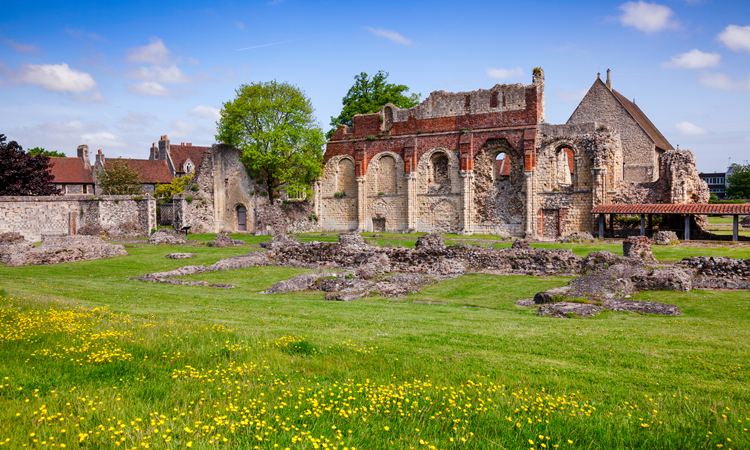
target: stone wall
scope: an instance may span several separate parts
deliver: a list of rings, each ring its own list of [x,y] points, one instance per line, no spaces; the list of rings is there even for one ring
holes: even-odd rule
[[[654,181],[659,175],[655,145],[653,141],[615,97],[612,91],[601,80],[597,79],[566,124],[576,124],[592,122],[603,123],[614,127],[620,132],[622,141],[624,164],[623,172],[625,181],[638,182],[647,182]]]
[[[156,200],[149,195],[137,197],[129,196],[104,196],[83,198],[79,195],[71,196],[11,197],[0,197],[0,232],[18,232],[28,240],[40,241],[43,235],[66,235],[75,234],[80,227],[88,225],[98,225],[113,234],[118,234],[121,227],[134,224],[140,235],[148,236],[151,229],[156,228]]]

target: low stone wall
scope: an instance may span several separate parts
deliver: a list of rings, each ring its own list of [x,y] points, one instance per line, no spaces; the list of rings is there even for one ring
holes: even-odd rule
[[[94,197],[74,195],[66,196],[0,196],[0,233],[9,232],[18,232],[30,241],[40,241],[42,236],[63,235],[75,235],[80,227],[97,224],[114,234],[119,233],[120,228],[136,227],[140,235],[149,236],[151,228],[156,228],[156,206],[155,199],[149,195],[139,196],[104,196]]]

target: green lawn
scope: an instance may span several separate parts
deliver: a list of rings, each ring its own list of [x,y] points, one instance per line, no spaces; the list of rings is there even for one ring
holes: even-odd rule
[[[569,281],[562,277],[519,277],[473,274],[433,285],[398,302],[376,297],[347,302],[325,302],[321,292],[267,295],[257,293],[277,282],[308,270],[268,267],[196,275],[185,278],[235,284],[235,290],[135,282],[128,278],[187,264],[210,264],[222,258],[247,252],[248,248],[188,247],[198,257],[184,262],[164,259],[166,253],[186,250],[179,246],[129,247],[129,257],[40,267],[0,268],[0,444],[7,448],[163,448],[175,449],[286,448],[386,449],[588,448],[749,448],[750,299],[745,291],[644,292],[636,298],[674,303],[683,308],[684,317],[664,317],[608,312],[591,319],[553,319],[534,316],[534,309],[515,306],[516,300]],[[725,248],[657,247],[664,259],[688,253],[732,252]],[[578,254],[620,245],[569,245]],[[269,238],[236,235],[250,245]],[[370,241],[381,243],[399,240],[391,236]],[[197,235],[195,241],[210,241],[211,235]]]

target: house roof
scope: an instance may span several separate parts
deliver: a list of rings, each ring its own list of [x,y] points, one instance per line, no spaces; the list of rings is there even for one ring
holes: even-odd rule
[[[740,215],[750,214],[750,204],[744,204],[605,204],[596,206],[592,210],[592,214],[702,214],[736,214]]]
[[[183,165],[187,159],[190,159],[196,167],[199,165],[205,152],[210,150],[211,147],[192,146],[192,144],[182,144],[180,145],[170,145],[170,156],[177,172],[182,172]]]
[[[143,178],[143,182],[147,184],[164,183],[169,183],[173,180],[166,161],[160,160],[152,160],[128,159],[122,158],[130,167],[139,170]],[[118,159],[107,159],[105,162],[105,170],[109,169],[114,161]]]
[[[53,183],[64,184],[94,184],[90,169],[89,171],[81,158],[73,157],[50,157],[50,172],[54,177]]]
[[[655,146],[663,150],[672,150],[673,148],[662,134],[637,105],[615,90],[613,88],[611,91],[620,104],[624,107],[639,125],[649,136],[655,142]]]

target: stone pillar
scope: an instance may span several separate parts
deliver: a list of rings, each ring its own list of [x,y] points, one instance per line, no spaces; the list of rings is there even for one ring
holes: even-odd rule
[[[534,229],[533,222],[536,217],[534,213],[533,194],[533,170],[525,170],[524,175],[525,179],[524,182],[524,186],[526,197],[526,210],[525,237],[530,239],[534,234]]]
[[[416,230],[415,216],[416,200],[416,175],[410,173],[406,174],[407,192],[407,228]]]
[[[358,212],[358,231],[363,232],[368,231],[366,224],[367,220],[366,195],[366,181],[365,177],[356,177],[357,184]]]
[[[473,234],[473,223],[472,219],[474,210],[473,205],[473,188],[474,174],[472,170],[467,171],[459,171],[462,178],[463,190],[462,195],[463,193],[463,232],[460,234],[468,235]]]

